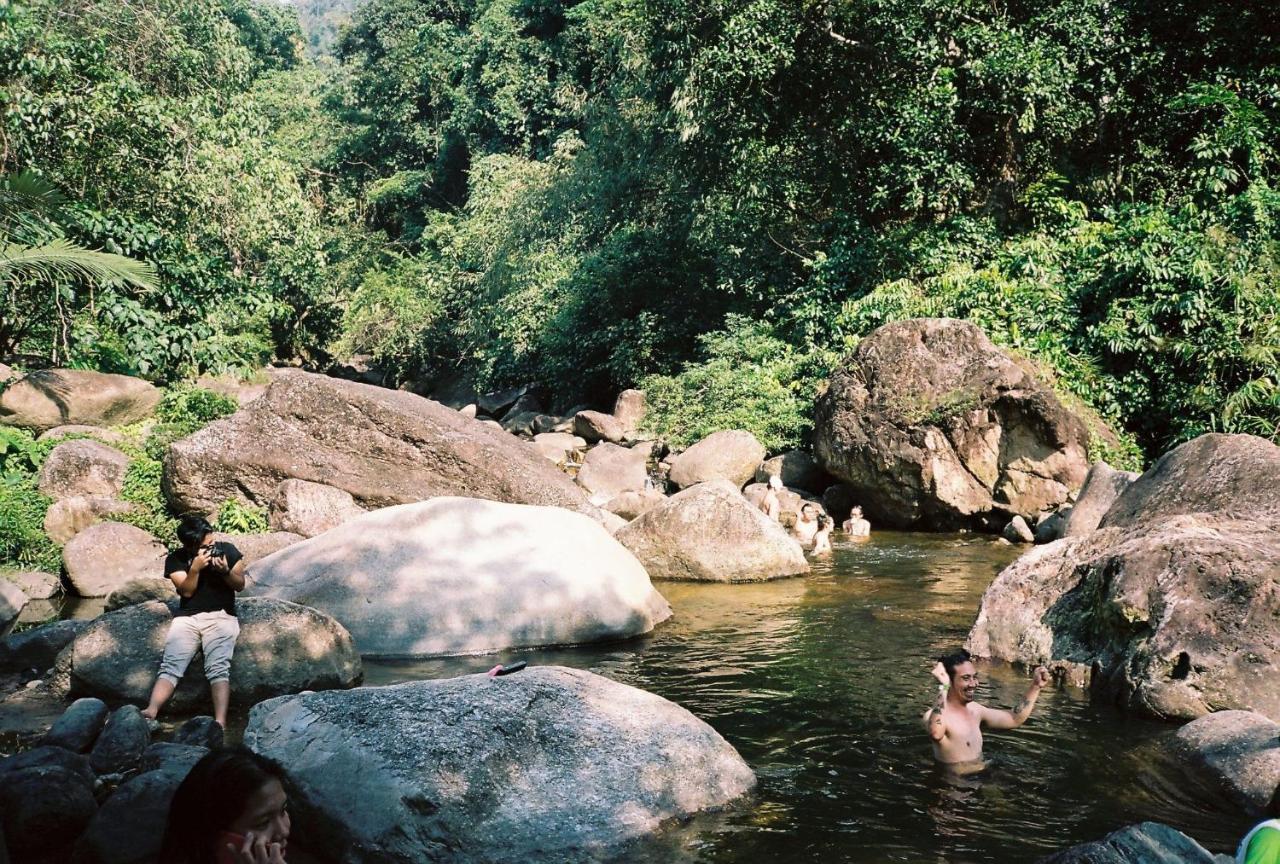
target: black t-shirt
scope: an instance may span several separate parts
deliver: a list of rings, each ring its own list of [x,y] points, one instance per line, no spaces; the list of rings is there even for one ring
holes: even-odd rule
[[[195,592],[189,597],[181,597],[176,616],[187,616],[199,613],[221,610],[235,616],[235,591],[226,584],[225,577],[244,556],[233,544],[220,541],[213,544],[215,556],[220,555],[225,556],[227,570],[223,570],[214,563],[210,563],[200,572]],[[166,577],[176,571],[189,572],[195,553],[183,548],[168,553],[164,563]]]

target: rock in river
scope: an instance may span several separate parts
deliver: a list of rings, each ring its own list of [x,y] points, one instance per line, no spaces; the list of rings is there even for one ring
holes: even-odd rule
[[[447,862],[451,864],[547,861],[570,862],[602,861],[609,849],[656,830],[664,821],[724,806],[754,786],[753,771],[715,730],[679,706],[653,694],[584,671],[557,667],[535,667],[500,679],[480,675],[272,700],[254,707],[243,739],[249,748],[289,766],[296,834],[348,864]]]
[[[1221,711],[1207,715],[1182,726],[1168,741],[1171,753],[1191,776],[1217,793],[1218,799],[1226,804],[1228,809],[1237,810],[1255,819],[1263,818],[1268,806],[1280,787],[1280,725],[1256,713],[1244,711]]]
[[[729,582],[750,582],[805,574],[810,569],[800,546],[780,525],[751,505],[730,481],[721,480],[696,484],[650,509],[617,532],[616,538],[637,556],[654,579]]]
[[[1216,864],[1218,859],[1185,834],[1161,823],[1145,822],[1114,831],[1101,840],[1078,845],[1039,860],[1036,864]]]
[[[816,409],[815,451],[823,467],[852,488],[873,524],[896,528],[1000,530],[1014,514],[1029,519],[1066,501],[1085,479],[1090,434],[1084,421],[1066,408],[1035,376],[994,346],[975,324],[951,319],[911,319],[884,325],[865,338],[834,374]]]
[[[163,489],[177,511],[213,512],[229,497],[266,507],[281,481],[293,478],[329,485],[349,492],[360,506],[370,509],[449,495],[467,495],[494,500],[555,506],[594,512],[572,480],[522,442],[437,403],[409,393],[297,371],[278,372],[264,395],[235,413],[169,446],[164,459]]]
[[[273,599],[238,599],[237,612],[241,627],[231,666],[232,702],[247,706],[266,698],[306,690],[351,687],[362,679],[362,667],[350,635],[337,621],[320,611]],[[145,704],[156,677],[171,616],[171,606],[161,601],[151,601],[104,614],[76,636],[71,647],[71,694],[97,696],[109,702]],[[204,678],[200,654],[196,655],[177,689],[172,706],[179,713],[208,703],[208,686]]]
[[[975,654],[1032,664],[1062,661],[1091,671],[1094,695],[1151,717],[1188,720],[1223,709],[1251,710],[1280,721],[1280,689],[1273,685],[1280,668],[1280,557],[1280,484],[1259,485],[1258,478],[1280,475],[1280,449],[1266,442],[1231,441],[1245,436],[1212,436],[1186,443],[1161,459],[1118,498],[1097,530],[1033,549],[1005,569],[988,588],[967,644]],[[1231,488],[1239,488],[1248,508],[1224,508],[1225,517],[1211,513]]]
[[[683,489],[707,481],[721,479],[729,481],[740,490],[752,477],[766,455],[766,450],[752,433],[742,430],[723,430],[712,434],[691,446],[672,460],[669,480]]]
[[[248,594],[289,600],[326,611],[348,627],[363,655],[424,656],[492,651],[508,647],[557,645],[621,639],[645,633],[671,614],[668,604],[654,589],[642,565],[593,519],[561,508],[506,504],[478,498],[443,498],[370,512],[315,538],[288,547],[250,566]]]

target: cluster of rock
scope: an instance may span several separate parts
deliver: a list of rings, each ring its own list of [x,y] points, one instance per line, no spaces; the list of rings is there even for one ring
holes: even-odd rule
[[[1089,683],[1096,696],[1153,717],[1187,720],[1222,709],[1252,710],[1280,720],[1280,691],[1272,685],[1280,660],[1280,596],[1275,589],[1280,571],[1280,447],[1254,436],[1213,434],[1200,437],[1168,452],[1116,498],[1091,532],[1073,535],[1027,553],[1003,571],[986,591],[967,645],[975,654],[1031,664],[1055,662]]]
[[[101,699],[84,698],[74,701],[33,748],[0,761],[0,810],[9,856],[15,862],[58,862],[73,860],[87,864],[120,864],[155,860],[167,821],[170,798],[191,766],[211,748],[222,745],[222,729],[209,716],[194,717],[182,726],[168,742],[153,742],[148,722],[136,707],[128,704],[113,711]]]

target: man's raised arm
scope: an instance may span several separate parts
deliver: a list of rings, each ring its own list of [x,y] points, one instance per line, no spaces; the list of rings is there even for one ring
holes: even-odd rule
[[[946,731],[944,716],[944,709],[950,684],[950,680],[942,663],[938,662],[932,669],[932,674],[938,682],[938,696],[933,706],[924,713],[923,718],[927,730],[932,740],[936,742],[940,741],[944,738]]]
[[[1025,695],[1015,708],[1011,710],[994,709],[983,707],[982,722],[990,728],[998,730],[1009,730],[1021,726],[1030,716],[1041,691],[1050,679],[1050,673],[1043,667],[1037,667],[1033,674],[1033,680]]]

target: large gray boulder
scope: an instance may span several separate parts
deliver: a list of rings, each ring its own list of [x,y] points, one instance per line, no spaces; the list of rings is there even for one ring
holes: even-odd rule
[[[777,476],[785,486],[800,490],[811,495],[821,495],[832,483],[831,477],[811,454],[800,450],[792,450],[763,461],[755,470],[754,479],[756,483],[767,484],[770,477]]]
[[[215,540],[219,542],[229,542],[241,552],[246,568],[254,562],[288,546],[306,539],[302,535],[284,531],[270,531],[265,533],[249,534],[228,534],[215,531]]]
[[[636,389],[627,389],[620,392],[615,401],[613,416],[623,428],[628,436],[634,436],[639,430],[647,412],[647,400],[644,392]]]
[[[591,410],[583,410],[574,415],[572,430],[574,435],[583,439],[590,444],[600,442],[619,443],[626,438],[628,430],[613,415]]]
[[[243,599],[236,602],[240,628],[231,667],[232,704],[251,705],[265,698],[308,690],[352,687],[362,679],[362,664],[349,634],[338,622],[321,611],[274,599]],[[175,602],[151,601],[104,614],[76,636],[70,647],[71,695],[97,696],[108,702],[145,704],[157,674]],[[208,705],[208,686],[203,674],[203,660],[198,653],[180,683],[171,704],[175,711],[186,712]]]
[[[624,492],[639,492],[644,490],[648,476],[648,462],[652,448],[649,444],[643,444],[629,448],[605,442],[600,444],[588,451],[576,476],[576,482],[592,496],[592,500],[603,503]]]
[[[815,454],[830,473],[851,487],[873,524],[894,528],[941,530],[972,528],[996,533],[1016,514],[1028,519],[1065,501],[1085,481],[1089,433],[1085,422],[1066,408],[1035,376],[993,345],[975,324],[951,319],[912,319],[887,324],[867,336],[833,374],[816,410]]]
[[[1280,576],[1280,532],[1275,523],[1226,520],[1196,516],[1178,516],[1143,530],[1106,528],[1032,549],[1002,571],[988,588],[966,644],[974,654],[1034,665],[1058,660],[1091,672],[1094,694],[1148,716],[1189,720],[1214,710],[1248,708],[1280,721],[1280,689],[1272,685],[1280,668],[1280,593],[1274,589]]]
[[[90,621],[67,619],[48,623],[16,634],[12,634],[0,640],[0,671],[17,672],[34,669],[40,674],[53,665],[60,651],[69,644],[79,632],[89,626]]]
[[[1216,864],[1219,860],[1190,837],[1166,825],[1149,821],[1126,827],[1111,833],[1101,840],[1079,845],[1040,859],[1036,864]]]
[[[0,578],[0,639],[4,638],[12,631],[28,601],[27,595],[14,583],[6,579]]]
[[[162,392],[146,381],[132,377],[81,370],[51,369],[31,373],[6,388],[0,396],[0,423],[41,431],[68,424],[107,426],[128,424],[147,417],[159,402]]]
[[[97,774],[121,774],[135,768],[150,743],[150,732],[148,723],[136,705],[123,705],[111,714],[94,744],[89,757],[91,766]]]
[[[111,612],[124,607],[154,600],[168,601],[176,597],[176,588],[172,580],[157,575],[140,577],[133,579],[114,590],[107,596],[103,611]]]
[[[563,464],[567,459],[569,454],[576,450],[586,449],[587,444],[586,440],[567,432],[548,432],[535,435],[532,441],[532,445],[539,454],[556,464]]]
[[[128,514],[136,508],[133,504],[112,497],[94,496],[74,496],[55,501],[46,512],[43,525],[46,535],[56,542],[64,545],[85,528],[116,516]]]
[[[631,521],[656,506],[663,504],[666,500],[666,495],[655,489],[643,489],[639,491],[629,491],[621,493],[608,500],[603,506],[605,510],[622,518],[627,521]]]
[[[355,864],[557,861],[564,864],[602,860],[627,841],[656,831],[665,821],[724,806],[753,788],[753,772],[715,730],[679,706],[653,694],[584,671],[557,667],[535,667],[501,679],[480,675],[273,700],[254,707],[243,739],[249,748],[289,766],[295,831],[339,860]]]
[[[0,781],[0,817],[8,853],[15,862],[39,861],[44,862],[68,861],[72,845],[94,816],[97,806],[93,793],[92,779],[87,779],[80,773],[58,765],[43,765],[17,769],[5,773]]]
[[[84,597],[103,597],[132,580],[138,578],[162,576],[167,548],[145,530],[127,524],[107,521],[94,524],[77,533],[63,548],[63,564],[68,583],[75,594]]]
[[[1123,492],[1101,520],[1100,527],[1127,527],[1156,523],[1184,514],[1212,514],[1222,518],[1280,521],[1280,447],[1264,439],[1249,435],[1206,434],[1179,446],[1165,454]]]
[[[750,582],[805,574],[810,569],[801,548],[778,524],[748,502],[730,481],[716,480],[698,484],[679,493],[635,519],[616,533],[615,538],[635,554],[654,579],[729,582]]]
[[[1217,792],[1220,799],[1230,808],[1256,819],[1263,818],[1272,799],[1280,785],[1280,725],[1259,714],[1246,711],[1220,711],[1202,717],[1184,725],[1166,741],[1171,753],[1181,766],[1202,785]]]
[[[302,480],[291,479],[281,482],[276,489],[269,509],[269,523],[272,531],[296,534],[305,538],[318,535],[364,513],[364,509],[356,504],[352,495],[344,490],[329,485]]]
[[[41,493],[55,500],[79,496],[96,496],[114,498],[121,493],[129,464],[129,457],[112,447],[89,439],[76,439],[57,444],[49,454],[39,474],[38,487]]]
[[[409,393],[292,370],[277,373],[265,394],[230,417],[213,422],[195,434],[170,445],[164,459],[163,489],[175,510],[213,512],[229,497],[261,506],[268,505],[281,481],[293,478],[326,484],[349,492],[363,508],[376,508],[449,495],[467,495],[494,500],[591,510],[582,492],[570,479],[521,442],[442,405]]]
[[[672,460],[669,479],[682,489],[707,481],[720,479],[727,480],[740,489],[750,480],[766,455],[765,447],[749,432],[742,430],[723,430],[712,434],[691,446]]]
[[[284,549],[250,566],[248,594],[289,600],[327,611],[349,628],[363,655],[422,656],[495,651],[503,648],[571,644],[620,639],[645,633],[670,616],[670,608],[654,588],[641,564],[593,519],[561,508],[508,504],[480,499],[445,497],[371,512],[315,538]]]
[[[1061,537],[1083,536],[1097,529],[1103,517],[1119,497],[1139,475],[1133,472],[1115,470],[1104,462],[1098,462],[1091,466],[1075,503],[1070,509],[1060,533]]]

